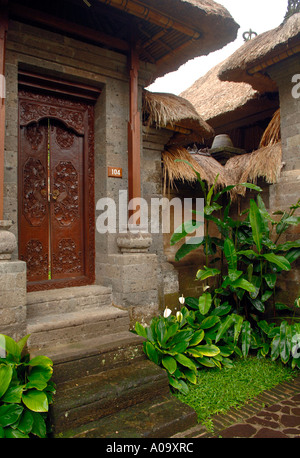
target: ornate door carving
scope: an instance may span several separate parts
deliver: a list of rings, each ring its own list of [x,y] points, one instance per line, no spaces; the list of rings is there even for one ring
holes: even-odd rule
[[[19,258],[27,262],[28,290],[38,290],[91,283],[94,279],[94,240],[93,213],[94,209],[93,178],[92,112],[91,107],[82,103],[68,102],[64,99],[60,101],[53,97],[22,91],[20,95],[19,200]],[[57,118],[64,116],[68,125]]]

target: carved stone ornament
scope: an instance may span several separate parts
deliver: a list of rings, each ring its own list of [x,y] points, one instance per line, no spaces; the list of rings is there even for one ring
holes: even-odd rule
[[[136,233],[128,232],[124,234],[119,234],[117,240],[117,244],[119,248],[122,253],[141,253],[148,252],[149,248],[152,243],[152,236],[148,233],[138,232]]]
[[[6,220],[0,220],[0,261],[6,260],[10,260],[11,258],[12,252],[16,249],[17,245],[16,237],[13,233],[9,232],[9,230],[12,224],[12,221]]]

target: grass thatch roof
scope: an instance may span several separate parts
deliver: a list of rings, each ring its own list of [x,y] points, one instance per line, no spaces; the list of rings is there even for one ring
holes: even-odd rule
[[[219,175],[216,187],[226,187],[230,182],[230,178],[228,173],[221,164],[212,157],[213,156],[197,153],[191,154],[188,150],[182,147],[173,146],[169,148],[162,153],[163,172],[164,184],[164,191],[169,187],[171,188],[176,187],[176,182],[179,181],[191,184],[197,182],[197,177],[192,168],[186,162],[178,162],[175,160],[184,161],[188,161],[200,175],[202,180],[207,182],[207,184],[211,186],[215,180],[218,173]]]
[[[252,88],[251,84],[225,81],[221,81],[218,76],[219,70],[226,61],[225,60],[214,67],[203,76],[194,82],[192,86],[185,90],[180,95],[190,101],[194,106],[197,111],[216,131],[216,133],[223,133],[221,131],[233,125],[237,126],[242,123],[245,118],[263,112],[274,111],[278,105],[273,96],[269,98],[268,94],[262,94]]]
[[[184,98],[172,94],[162,93],[154,93],[144,90],[143,93],[143,112],[144,124],[148,126],[153,126],[159,128],[167,128],[176,132],[170,142],[177,145],[187,145],[194,142],[203,143],[205,138],[210,138],[214,136],[214,131],[211,126],[204,121],[199,115],[192,104]]]
[[[262,138],[260,148],[252,153],[239,155],[233,157],[228,160],[224,166],[208,154],[200,154],[202,153],[191,154],[184,148],[177,147],[169,148],[162,153],[164,182],[165,190],[167,186],[173,187],[176,181],[192,183],[196,182],[197,178],[195,173],[189,165],[183,162],[175,162],[175,159],[185,160],[191,163],[194,168],[200,175],[203,180],[207,182],[210,187],[213,183],[218,173],[217,187],[223,187],[240,183],[251,182],[255,183],[259,177],[263,177],[268,184],[277,183],[282,167],[282,148],[280,138],[280,109],[274,115]],[[231,192],[231,197],[234,199],[238,194],[245,195],[246,187],[236,187]]]
[[[171,45],[168,53],[159,59],[155,58],[156,68],[155,78],[176,70],[183,64],[189,60],[199,56],[206,55],[218,49],[235,40],[239,26],[234,20],[226,8],[212,0],[143,0],[141,3],[150,9],[156,11],[158,15],[165,15],[170,18],[168,24],[162,24],[162,36],[158,38],[159,30],[154,30],[151,44],[147,44],[147,53],[154,55],[161,44],[167,45]],[[176,40],[170,41],[172,35],[176,38],[172,29],[175,21],[182,25],[186,25],[197,33],[193,36],[186,36],[184,42],[176,43]],[[149,15],[144,19],[149,20]]]
[[[246,82],[252,85],[253,88],[262,92],[269,91],[274,91],[277,89],[276,84],[266,73],[265,69],[273,64],[290,56],[295,53],[300,53],[300,12],[292,16],[278,27],[274,29],[261,34],[253,39],[246,42],[229,58],[219,70],[219,78],[223,81]]]

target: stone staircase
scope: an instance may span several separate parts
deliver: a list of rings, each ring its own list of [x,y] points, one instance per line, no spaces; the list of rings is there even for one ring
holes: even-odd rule
[[[54,437],[92,437],[96,438],[125,437],[169,437],[196,424],[196,415],[194,411],[171,395],[166,372],[146,359],[142,348],[143,340],[129,331],[129,317],[127,312],[112,305],[111,289],[93,284],[92,286],[28,293],[27,320],[28,331],[31,335],[28,341],[28,345],[31,356],[43,354],[51,358],[54,363],[53,379],[58,389],[51,410],[51,420]]]

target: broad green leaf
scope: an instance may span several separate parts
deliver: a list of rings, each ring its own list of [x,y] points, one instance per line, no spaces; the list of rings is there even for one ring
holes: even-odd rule
[[[276,265],[282,270],[289,271],[291,268],[290,262],[285,258],[287,257],[280,256],[273,253],[269,253],[261,255],[265,258],[265,259],[272,263]]]
[[[37,390],[30,390],[24,393],[23,392],[22,399],[23,403],[31,410],[35,412],[48,412],[48,401],[47,397],[45,393]]]
[[[215,367],[215,366],[214,362],[209,358],[207,357],[203,357],[201,358],[197,358],[197,361],[202,365],[206,367]]]
[[[218,269],[212,268],[206,268],[203,270],[198,270],[196,274],[196,279],[199,280],[203,280],[216,275],[220,274],[222,272]]]
[[[227,331],[234,322],[234,318],[231,314],[230,316],[227,316],[223,323],[220,325],[216,338],[215,342],[217,343]]]
[[[291,345],[291,329],[289,325],[285,321],[281,323],[280,328],[280,341],[279,345],[280,351],[280,355],[282,362],[286,364],[288,361],[290,357]]]
[[[0,365],[0,398],[4,395],[8,388],[12,379],[13,371],[12,367],[9,365]]]
[[[24,439],[25,438],[29,438],[29,436],[28,435],[23,433],[17,429],[14,429],[10,427],[5,430],[5,437],[8,438],[20,438]]]
[[[202,356],[212,357],[217,355],[220,353],[220,349],[217,346],[213,345],[200,345],[194,348],[200,352]]]
[[[224,253],[228,263],[229,268],[235,270],[237,269],[237,254],[233,242],[228,238],[227,237],[224,243]]]
[[[192,237],[189,239],[189,243],[184,243],[178,250],[175,255],[175,260],[178,261],[179,261],[188,254],[194,250],[200,247],[204,242],[204,240],[199,241],[199,237]]]
[[[252,278],[251,283],[255,286],[255,290],[252,292],[250,292],[250,296],[252,299],[256,299],[259,293],[261,285],[261,277],[257,275],[253,275]]]
[[[15,362],[19,362],[21,358],[21,352],[18,345],[13,339],[6,335],[2,334],[0,334],[0,348],[5,351],[6,357],[7,360]]]
[[[259,312],[264,313],[265,309],[264,303],[259,299],[258,298],[252,299],[250,296],[249,298],[250,300],[253,305]]]
[[[262,241],[263,235],[265,231],[264,221],[258,208],[257,205],[253,199],[250,199],[250,207],[249,218],[252,230],[253,239],[256,246],[258,252],[260,253],[262,248]]]
[[[140,323],[136,322],[135,326],[135,330],[138,335],[142,337],[147,338],[147,332],[144,326],[143,327]]]
[[[28,410],[24,410],[24,412],[23,412],[20,420],[18,426],[18,430],[22,432],[24,434],[28,434],[31,432],[34,420],[33,419],[33,412],[31,412]]]
[[[202,315],[203,315],[207,314],[211,306],[212,301],[212,297],[210,293],[203,293],[199,298],[199,310]]]
[[[46,424],[44,419],[40,413],[36,412],[31,412],[33,419],[33,423],[31,433],[41,438],[45,438],[47,433],[46,428]]]
[[[243,322],[243,317],[239,315],[234,314],[234,343],[236,344],[237,341],[241,331]]]
[[[16,386],[12,386],[8,388],[1,400],[2,402],[9,403],[13,403],[13,404],[17,403],[21,403],[21,399],[24,388],[24,386],[22,385],[18,385]]]
[[[189,368],[190,369],[195,371],[196,373],[197,369],[197,368],[194,363],[191,359],[182,354],[179,354],[174,356],[177,362],[178,362],[182,365]]]
[[[250,249],[246,250],[241,250],[237,252],[237,254],[246,256],[247,257],[250,259],[252,259],[258,256],[258,254],[252,250]]]
[[[256,191],[258,192],[262,192],[262,188],[252,183],[239,183],[238,186],[242,186]]]
[[[179,328],[179,324],[177,323],[175,323],[171,325],[166,329],[163,340],[162,341],[162,345],[164,346],[170,338],[174,336],[177,332]]]
[[[204,211],[205,215],[211,215],[214,211],[219,210],[223,207],[215,202],[211,205],[207,205],[204,207]]]
[[[28,380],[32,382],[38,381],[42,381],[47,382],[51,379],[53,373],[53,369],[52,366],[34,366],[28,375]]]
[[[265,291],[263,295],[261,297],[262,302],[265,302],[272,296],[273,292],[274,291],[268,290],[266,291]]]
[[[241,288],[249,292],[254,292],[256,289],[254,285],[246,280],[247,279],[239,278],[233,282],[230,283],[231,286],[235,288]]]
[[[176,229],[171,238],[170,243],[172,245],[176,244],[179,241],[184,238],[188,235],[192,233],[201,226],[203,225],[203,222],[201,221],[190,220],[185,222]]]
[[[292,241],[284,243],[285,244],[278,245],[276,251],[287,251],[291,249],[292,248],[300,248],[300,240],[296,240],[298,241]]]
[[[30,336],[30,334],[29,334],[25,336],[17,342],[16,342],[19,349],[22,354],[22,352],[26,344],[28,339]]]
[[[155,348],[152,343],[147,341],[143,343],[144,350],[149,359],[156,364],[159,365],[160,361],[160,356],[156,349]]]
[[[193,336],[189,343],[190,346],[194,346],[199,344],[203,339],[205,335],[205,334],[203,329],[196,331]]]
[[[4,431],[3,427],[0,426],[0,439],[5,437]]]
[[[202,329],[207,329],[211,328],[217,324],[220,320],[219,316],[213,315],[210,316],[206,318],[201,322],[200,327]]]
[[[271,358],[272,360],[276,360],[278,357],[280,353],[280,335],[276,335],[273,339],[271,343]]]
[[[45,356],[36,356],[27,363],[26,366],[30,366],[34,367],[35,366],[39,366],[46,367],[53,366],[53,363],[51,359]]]
[[[0,426],[5,428],[6,427],[15,423],[19,418],[23,411],[23,407],[21,405],[17,404],[11,404],[7,405],[4,405],[0,406]]]
[[[289,262],[290,264],[294,262],[300,255],[300,248],[292,248],[292,249],[288,251],[285,255],[285,257]]]
[[[269,288],[273,289],[274,288],[276,283],[277,277],[275,273],[271,273],[263,275],[263,277],[269,287]]]
[[[242,352],[244,357],[246,357],[248,355],[250,347],[251,341],[251,325],[249,321],[244,321],[243,323],[241,337],[242,335]]]
[[[175,359],[171,356],[168,355],[164,356],[163,355],[162,362],[163,366],[165,367],[170,374],[172,374],[176,371],[177,367],[177,363]]]
[[[197,298],[193,297],[186,297],[185,299],[185,303],[190,307],[194,309],[198,310],[199,306],[199,300]]]
[[[186,375],[187,380],[193,384],[197,384],[197,376],[194,371],[187,369],[184,371],[185,377]]]
[[[231,305],[227,303],[227,304],[225,303],[217,307],[213,310],[212,310],[211,314],[213,315],[220,316],[218,317],[226,315],[231,309]]]
[[[228,272],[228,276],[230,281],[234,281],[238,279],[243,273],[243,271],[241,271],[234,269],[230,269],[229,267]]]

